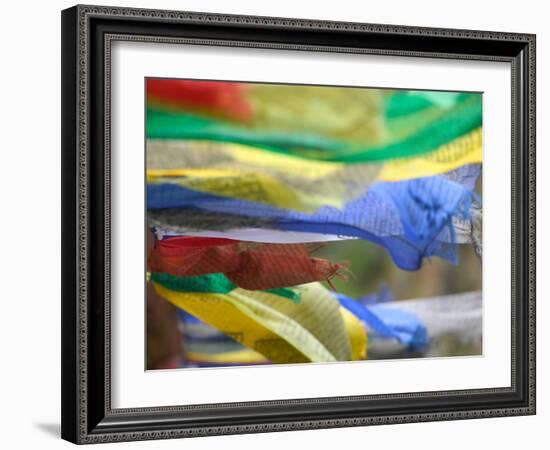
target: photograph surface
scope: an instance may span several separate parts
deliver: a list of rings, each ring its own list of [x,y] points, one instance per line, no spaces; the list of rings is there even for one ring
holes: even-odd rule
[[[458,357],[482,355],[482,93],[176,79],[146,78],[146,100],[146,271],[146,370],[435,357]]]

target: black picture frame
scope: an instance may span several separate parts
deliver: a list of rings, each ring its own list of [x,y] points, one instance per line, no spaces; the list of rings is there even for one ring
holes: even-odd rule
[[[244,16],[78,5],[62,12],[62,437],[76,444],[352,426],[535,414],[535,35],[524,34]],[[110,243],[110,44],[116,40],[136,40],[172,43],[183,42],[201,44],[404,56],[510,62],[512,69],[512,174],[512,237],[512,360],[511,387],[501,388],[286,400],[206,405],[118,409],[111,408],[110,373]]]

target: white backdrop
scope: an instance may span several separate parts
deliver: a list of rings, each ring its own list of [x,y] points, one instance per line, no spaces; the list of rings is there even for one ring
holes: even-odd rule
[[[71,445],[59,440],[60,354],[60,254],[60,10],[73,4],[69,1],[54,0],[49,2],[13,2],[3,8],[2,40],[2,128],[3,136],[1,189],[3,250],[2,269],[4,283],[0,332],[2,371],[0,376],[1,422],[0,442],[4,448],[67,448]],[[219,448],[237,449],[311,446],[330,448],[345,445],[392,448],[455,449],[486,446],[503,449],[533,444],[543,436],[543,426],[550,421],[550,392],[544,382],[548,377],[548,353],[549,327],[545,327],[545,318],[550,316],[550,309],[545,301],[550,292],[544,277],[550,268],[542,250],[549,248],[547,235],[542,231],[550,225],[548,209],[539,201],[538,217],[539,296],[538,367],[538,416],[423,424],[207,438],[190,440],[117,444],[120,448]],[[443,8],[441,1],[414,1],[356,2],[285,1],[269,2],[206,0],[134,0],[101,2],[103,4],[203,11],[446,27],[528,32],[538,33],[538,148],[539,198],[550,189],[549,179],[542,176],[550,160],[544,150],[550,143],[546,125],[550,119],[546,102],[550,101],[549,90],[545,80],[550,78],[549,62],[545,57],[550,39],[541,2],[484,2],[465,0]],[[31,267],[27,264],[31,257],[38,262]]]
[[[122,408],[320,397],[510,386],[511,360],[509,345],[511,308],[511,224],[510,219],[511,197],[501,195],[511,190],[510,100],[511,78],[510,65],[506,63],[463,61],[322,53],[311,53],[254,49],[147,44],[132,42],[116,42],[111,49],[112,65],[112,203],[112,342],[112,406]],[[143,186],[144,160],[143,154],[144,116],[142,91],[144,77],[150,76],[285,82],[400,87],[483,92],[483,316],[483,357],[430,358],[411,360],[372,361],[359,363],[281,365],[203,370],[144,371],[144,352],[141,343],[145,341],[144,309],[135,304],[145,297],[143,278],[143,256],[145,252],[142,227],[145,199]],[[408,375],[395,377],[400,372]]]

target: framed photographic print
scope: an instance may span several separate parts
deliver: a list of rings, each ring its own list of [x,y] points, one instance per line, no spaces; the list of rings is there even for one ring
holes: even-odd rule
[[[75,444],[535,414],[535,35],[88,6],[76,6],[62,12],[62,437]]]

